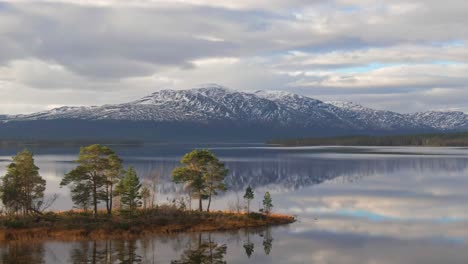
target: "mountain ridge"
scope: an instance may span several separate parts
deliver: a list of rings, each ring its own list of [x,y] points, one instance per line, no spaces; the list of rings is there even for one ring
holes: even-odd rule
[[[275,129],[286,136],[290,133],[295,135],[336,134],[397,134],[407,132],[462,131],[468,130],[468,116],[462,112],[442,112],[432,111],[409,114],[402,114],[390,111],[377,110],[349,102],[326,102],[305,96],[283,91],[261,91],[247,92],[234,90],[215,84],[209,84],[192,89],[180,90],[161,90],[131,102],[98,106],[61,107],[36,113],[19,115],[0,115],[0,137],[5,127],[13,132],[13,127],[29,122],[36,124],[57,121],[79,121],[97,123],[111,123],[117,127],[118,123],[141,122],[151,127],[156,125],[160,128],[168,124],[176,131],[178,126],[184,126],[197,125],[203,132],[203,126],[209,127],[216,130],[218,126],[225,129],[232,128],[238,129],[255,128],[256,133],[267,133],[259,137],[270,138],[276,134]],[[221,128],[218,133],[223,133]]]

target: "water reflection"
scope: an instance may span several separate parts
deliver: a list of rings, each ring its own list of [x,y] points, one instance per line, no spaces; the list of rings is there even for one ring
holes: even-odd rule
[[[244,231],[244,239],[242,247],[243,247],[246,256],[250,259],[255,252],[256,248],[259,250],[259,247],[262,246],[264,254],[267,256],[271,254],[273,247],[273,241],[274,241],[271,227],[265,227],[267,228],[255,229],[248,229]],[[255,244],[251,238],[257,236],[263,239],[261,243]]]
[[[240,257],[245,253],[245,257],[241,262],[253,262],[260,257],[271,255],[273,243],[272,229],[268,228],[259,229],[250,229],[225,233],[198,233],[173,236],[150,236],[135,240],[105,240],[99,241],[57,242],[27,243],[29,242],[5,244],[0,247],[0,263],[5,264],[56,263],[91,264],[124,264],[139,263],[146,264],[161,263],[184,264],[220,264],[235,261],[232,256]],[[254,259],[254,247],[259,249]],[[231,256],[228,262],[228,249]],[[238,247],[239,243],[243,243],[243,247]],[[263,246],[263,252],[259,252]]]
[[[226,180],[230,191],[227,195],[243,191],[248,184],[256,188],[266,187],[284,192],[289,192],[337,179],[345,183],[359,182],[364,178],[371,176],[386,174],[397,174],[401,172],[409,171],[413,174],[456,172],[463,172],[468,170],[467,157],[458,156],[384,155],[354,154],[332,153],[328,151],[321,153],[316,150],[310,153],[306,151],[276,151],[278,152],[256,150],[254,155],[247,149],[242,150],[236,149],[230,152],[226,149],[216,150],[230,172]],[[185,150],[180,150],[179,155],[167,156],[163,154],[152,156],[132,155],[122,150],[122,155],[127,165],[133,165],[141,177],[148,179],[158,177],[158,184],[157,188],[159,201],[164,201],[172,196],[181,194],[182,190],[171,182],[171,171],[179,165],[178,160]],[[74,165],[72,161],[76,158],[76,154],[70,151],[66,154],[57,155],[47,154],[36,155],[36,159],[42,175],[47,179],[47,195],[58,193],[61,197],[54,206],[54,209],[65,210],[72,207],[68,188],[59,188],[60,181],[65,173],[72,169]],[[0,162],[0,175],[4,174],[9,157],[5,154]],[[148,152],[152,149],[144,149],[143,153]]]
[[[189,249],[185,250],[179,260],[172,260],[171,263],[174,264],[221,264],[226,263],[225,257],[227,250],[227,246],[218,244],[213,241],[210,234],[208,234],[208,238],[202,240],[202,234],[199,235],[195,246],[190,245]]]
[[[0,263],[6,263],[4,264],[13,263],[22,264],[39,263],[37,264],[45,263],[44,256],[45,252],[43,244],[37,243],[11,243],[0,248]]]
[[[373,148],[353,150],[327,149],[288,150],[280,149],[225,149],[214,149],[231,171],[228,181],[230,191],[216,198],[214,205],[215,209],[225,209],[230,202],[242,201],[243,189],[249,184],[255,187],[257,200],[252,201],[252,207],[256,210],[265,191],[271,191],[276,210],[298,215],[300,221],[288,227],[207,234],[193,234],[183,234],[167,237],[156,236],[132,241],[124,241],[57,243],[47,242],[35,249],[17,245],[0,246],[1,257],[0,263],[19,263],[18,257],[34,259],[34,263],[73,263],[73,257],[76,263],[116,263],[129,260],[148,263],[190,263],[191,257],[201,260],[206,252],[214,253],[227,263],[354,263],[388,264],[393,263],[466,263],[468,234],[468,150],[437,149],[424,156],[421,149],[417,155],[408,155],[416,150],[397,149],[398,153],[393,153],[388,149]],[[184,195],[170,180],[170,172],[186,149],[171,149],[167,154],[164,150],[144,149],[120,150],[127,163],[134,165],[142,177],[160,176],[158,202],[164,202],[169,195]],[[60,192],[62,196],[57,208],[64,209],[70,208],[67,188],[55,189],[63,174],[71,167],[75,154],[63,153],[59,155],[43,153],[37,157],[41,171],[47,179],[51,192]],[[0,157],[0,175],[4,168],[9,156]],[[433,155],[440,152],[445,155]]]
[[[87,241],[81,242],[72,247],[68,263],[80,264],[115,263],[142,263],[142,257],[136,253],[137,249],[137,240],[109,240],[107,241]]]

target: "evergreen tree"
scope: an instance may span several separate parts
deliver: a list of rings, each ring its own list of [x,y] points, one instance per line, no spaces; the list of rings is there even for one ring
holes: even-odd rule
[[[73,187],[75,188],[71,188],[71,195],[72,201],[73,201],[75,205],[73,206],[80,209],[83,209],[86,213],[91,208],[92,204],[92,187],[90,183],[88,182],[79,182]]]
[[[115,193],[114,186],[119,182],[122,177],[123,172],[123,168],[122,164],[123,162],[114,152],[108,156],[108,167],[105,173],[105,193],[103,197],[106,203],[107,214],[112,215],[113,204],[113,200]]]
[[[254,198],[254,193],[250,185],[246,188],[246,190],[244,196],[244,198],[247,202],[247,213],[250,213],[250,204],[251,202]]]
[[[227,171],[222,163],[221,164],[214,154],[207,150],[195,150],[186,154],[181,160],[181,162],[184,166],[176,168],[173,172],[173,181],[176,183],[184,183],[192,197],[199,199],[199,211],[203,211],[203,206],[202,199],[209,199],[208,211],[210,205],[212,196],[217,194],[217,191],[227,189],[223,182],[224,179],[227,174]]]
[[[97,144],[81,148],[77,162],[79,165],[74,169],[65,175],[61,182],[61,186],[71,185],[72,198],[75,205],[85,208],[88,201],[91,201],[94,217],[97,217],[99,202],[103,200],[109,203],[108,193],[106,188],[109,184],[107,176],[112,169],[111,161],[115,154],[110,148]]]
[[[8,166],[6,175],[2,178],[1,189],[1,200],[8,211],[15,213],[19,212],[24,214],[39,213],[38,209],[43,201],[46,182],[39,174],[39,169],[34,162],[33,154],[27,150],[24,150],[13,157],[13,162]]]
[[[207,188],[208,203],[207,210],[209,213],[213,194],[214,195],[218,195],[218,191],[226,191],[227,189],[226,185],[224,182],[225,177],[227,176],[228,172],[223,163],[219,162],[218,158],[213,155],[212,160],[206,165],[205,180]]]
[[[122,205],[124,209],[129,210],[132,215],[136,210],[136,209],[142,205],[141,200],[141,195],[140,190],[142,186],[136,172],[133,167],[129,167],[126,173],[124,178],[120,181],[118,186],[117,191],[120,196],[120,200]]]
[[[268,214],[270,213],[273,207],[272,200],[271,196],[269,192],[266,192],[263,201],[263,208],[265,213]]]

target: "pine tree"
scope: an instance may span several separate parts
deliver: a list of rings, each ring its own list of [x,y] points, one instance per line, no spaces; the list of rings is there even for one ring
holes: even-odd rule
[[[118,186],[117,191],[120,196],[120,200],[122,205],[124,209],[128,210],[132,215],[136,210],[136,209],[142,205],[141,199],[141,195],[140,190],[142,186],[136,172],[133,167],[129,167],[126,173],[124,178],[120,181]]]
[[[91,205],[93,206],[93,213],[95,218],[97,217],[98,209],[98,205],[100,201],[105,201],[107,205],[109,202],[109,195],[107,187],[109,186],[108,176],[113,169],[112,163],[111,162],[115,154],[110,148],[97,144],[81,148],[77,162],[79,165],[74,169],[65,175],[61,182],[61,186],[71,185],[71,190],[73,202],[77,205],[85,208],[88,201],[91,201]]]
[[[119,182],[122,177],[123,172],[123,168],[122,164],[123,162],[114,152],[108,156],[108,167],[105,173],[105,193],[103,197],[106,203],[107,214],[112,215],[113,204],[113,200],[115,193],[114,186]]]
[[[250,204],[252,199],[253,201],[254,197],[254,193],[250,185],[246,188],[246,191],[244,195],[244,198],[247,202],[247,213],[250,213]]]
[[[11,212],[17,213],[20,212],[24,214],[38,213],[38,209],[43,200],[46,182],[39,174],[39,169],[34,162],[33,154],[27,150],[24,150],[13,157],[13,162],[8,166],[6,175],[2,178],[1,189],[1,199],[5,207]]]
[[[73,201],[75,205],[73,206],[76,208],[83,209],[86,213],[91,208],[92,204],[92,198],[91,200],[92,194],[92,185],[87,182],[78,182],[75,187],[70,190],[71,194],[72,201]]]
[[[217,194],[218,191],[226,190],[226,187],[223,182],[228,172],[224,167],[224,164],[220,163],[218,159],[214,154],[207,150],[195,150],[186,154],[181,160],[181,162],[184,166],[174,169],[173,174],[173,181],[176,183],[184,183],[192,197],[199,199],[199,211],[203,211],[203,199],[209,199],[208,210],[211,204],[212,196]]]
[[[208,200],[207,210],[209,213],[213,194],[214,195],[218,195],[218,191],[226,191],[227,189],[226,185],[224,182],[225,177],[227,176],[228,172],[223,163],[219,162],[219,160],[213,155],[212,159],[206,166],[206,170],[204,179],[206,183]]]
[[[273,207],[272,200],[271,196],[269,192],[266,192],[263,201],[263,208],[265,213],[268,214],[270,213]]]

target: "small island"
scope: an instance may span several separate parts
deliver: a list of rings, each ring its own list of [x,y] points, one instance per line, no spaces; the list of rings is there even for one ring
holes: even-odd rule
[[[0,242],[17,241],[31,241],[52,239],[63,240],[134,238],[152,234],[167,234],[187,232],[219,231],[289,224],[296,221],[294,216],[272,213],[273,204],[271,194],[266,192],[263,201],[263,206],[258,213],[250,211],[250,203],[254,196],[252,188],[248,185],[244,197],[246,204],[245,210],[239,205],[232,211],[210,211],[211,202],[219,193],[228,190],[223,180],[229,172],[214,154],[207,150],[195,150],[187,154],[182,158],[180,167],[174,169],[172,177],[174,182],[183,186],[188,195],[177,197],[164,204],[156,204],[155,200],[157,180],[141,181],[133,167],[123,168],[123,161],[108,147],[97,144],[81,148],[76,167],[64,176],[60,186],[69,186],[74,208],[64,212],[55,212],[49,210],[58,196],[45,198],[46,181],[39,175],[39,169],[34,163],[33,154],[26,149],[13,158],[13,162],[8,166],[6,175],[1,178],[0,195],[3,207],[0,217]],[[191,209],[192,199],[198,199],[198,210]],[[208,200],[206,208],[202,206]]]
[[[68,241],[87,239],[98,240],[123,238],[128,239],[155,234],[170,234],[186,232],[222,231],[290,224],[297,220],[290,215],[253,213],[240,213],[223,211],[209,212],[203,212],[183,210],[167,206],[161,206],[160,208],[141,210],[132,217],[117,214],[110,217],[105,213],[96,218],[87,213],[72,211],[59,213],[49,212],[39,216],[33,216],[10,219],[1,217],[0,242],[17,241],[38,241],[50,239]]]

